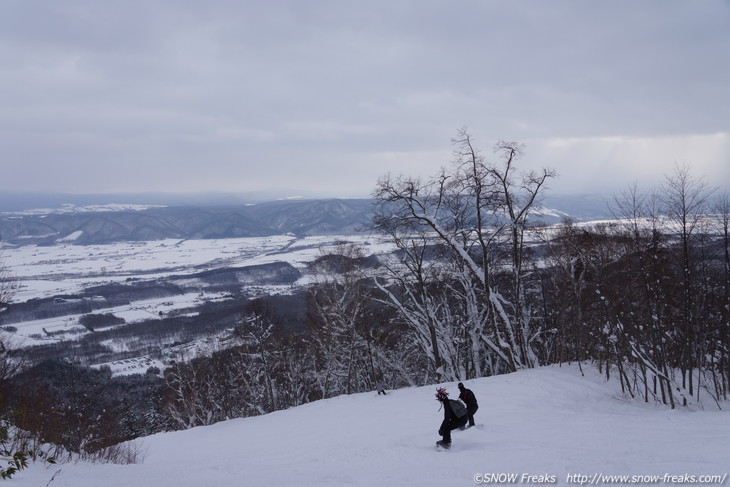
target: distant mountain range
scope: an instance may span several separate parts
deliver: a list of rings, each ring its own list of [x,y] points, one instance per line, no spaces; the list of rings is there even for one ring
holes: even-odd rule
[[[137,210],[124,206],[104,208],[96,207],[96,212],[83,208],[78,211],[69,211],[69,207],[62,212],[49,211],[43,214],[22,212],[0,215],[0,237],[4,242],[16,245],[33,244],[49,245],[58,242],[66,242],[80,244],[96,244],[124,241],[156,240],[168,238],[183,239],[200,239],[252,237],[285,234],[308,235],[351,234],[368,224],[372,206],[371,200],[349,199],[345,200],[331,199],[330,200],[280,201],[251,205],[185,207],[181,206],[155,207]]]
[[[81,244],[97,244],[125,241],[155,240],[168,238],[185,239],[236,238],[276,235],[291,233],[299,236],[351,234],[368,227],[372,211],[372,199],[332,199],[298,200],[294,199],[245,205],[205,206],[142,206],[135,204],[98,205],[83,207],[66,204],[63,208],[52,210],[17,211],[0,214],[0,239],[8,244],[19,245],[33,244],[46,245],[62,242]],[[536,218],[547,223],[556,223],[567,216],[579,221],[606,218],[605,200],[598,196],[551,196],[535,213]]]

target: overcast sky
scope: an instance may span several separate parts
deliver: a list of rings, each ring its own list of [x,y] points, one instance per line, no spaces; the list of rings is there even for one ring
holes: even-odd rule
[[[553,167],[561,177],[551,185],[554,193],[618,192],[634,181],[648,188],[679,163],[688,163],[712,184],[730,187],[730,0],[674,1],[397,1],[297,0],[197,1],[0,0],[0,191],[105,192],[244,192],[278,187],[327,196],[368,196],[384,173],[429,176],[451,161],[451,138],[466,125],[487,157],[497,139],[518,141],[527,145],[522,167]]]

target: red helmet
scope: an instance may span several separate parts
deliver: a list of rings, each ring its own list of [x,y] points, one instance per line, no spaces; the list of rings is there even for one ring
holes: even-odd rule
[[[438,388],[436,393],[435,396],[438,401],[442,401],[446,399],[448,399],[448,392],[443,388]]]

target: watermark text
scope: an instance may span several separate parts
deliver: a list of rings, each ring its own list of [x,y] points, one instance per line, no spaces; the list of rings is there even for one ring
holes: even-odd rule
[[[596,472],[588,474],[584,473],[568,473],[563,476],[547,473],[516,473],[476,473],[473,478],[475,484],[554,484],[563,483],[580,486],[591,485],[662,484],[672,485],[690,484],[713,485],[725,485],[728,478],[728,473],[720,474],[674,474],[670,473],[641,475],[639,474],[625,475]]]

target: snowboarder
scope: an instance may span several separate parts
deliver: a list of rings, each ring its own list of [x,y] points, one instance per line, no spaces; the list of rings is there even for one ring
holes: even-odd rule
[[[447,449],[451,446],[451,431],[464,426],[467,420],[466,407],[460,401],[449,399],[447,391],[443,388],[437,389],[436,398],[441,403],[444,410],[444,419],[439,429],[438,434],[442,436],[442,440],[436,442],[436,446]]]
[[[468,427],[475,426],[474,415],[478,408],[477,401],[473,392],[469,389],[465,388],[465,386],[460,382],[458,386],[460,392],[459,397],[465,404],[467,409],[468,423]]]
[[[376,389],[379,395],[381,394],[386,395],[385,387],[382,381],[378,381],[376,385]]]

